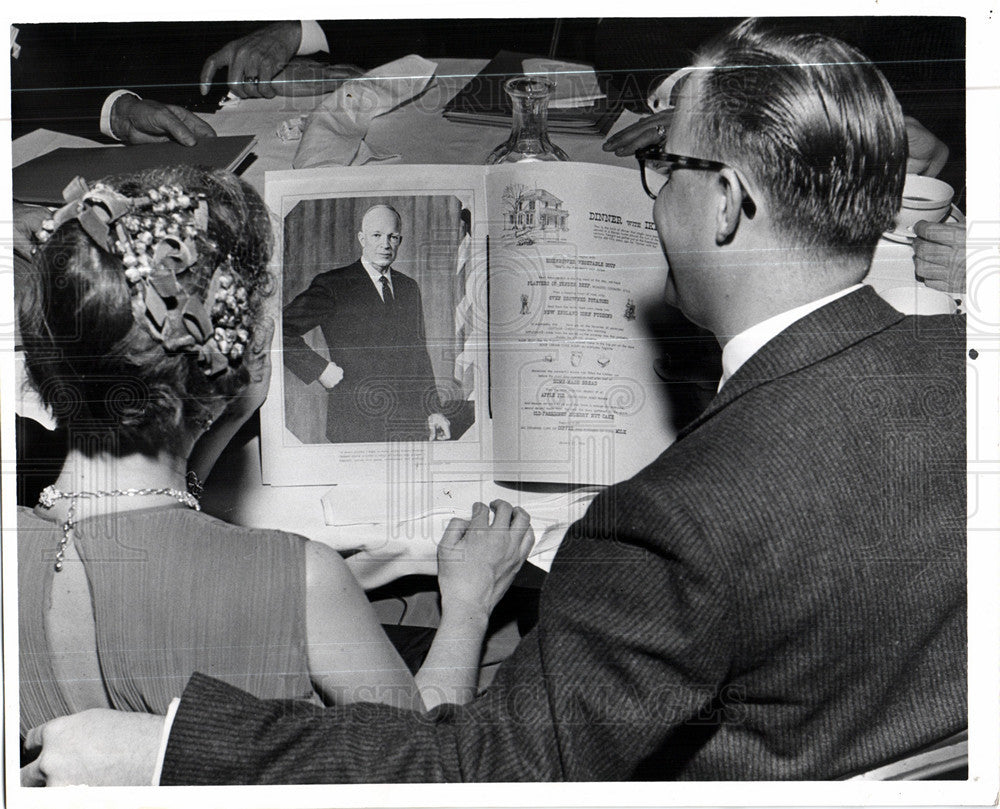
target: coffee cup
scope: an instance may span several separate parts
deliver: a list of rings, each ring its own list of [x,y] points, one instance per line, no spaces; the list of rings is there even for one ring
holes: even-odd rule
[[[917,221],[941,222],[949,212],[954,192],[950,185],[938,179],[914,174],[907,174],[903,190],[902,203],[897,219],[896,230],[910,230]]]

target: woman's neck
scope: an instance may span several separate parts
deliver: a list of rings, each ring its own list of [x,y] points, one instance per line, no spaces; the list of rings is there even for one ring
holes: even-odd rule
[[[53,486],[64,493],[73,493],[138,489],[171,489],[185,492],[186,484],[186,460],[163,451],[155,457],[136,453],[117,457],[106,453],[85,454],[78,449],[71,448],[65,460],[61,472]],[[117,497],[115,507],[119,511],[148,508],[176,501],[168,495],[150,495],[142,497]]]

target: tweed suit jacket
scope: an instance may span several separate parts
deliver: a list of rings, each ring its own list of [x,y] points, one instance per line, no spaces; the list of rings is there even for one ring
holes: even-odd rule
[[[394,301],[385,303],[359,260],[350,265],[316,275],[309,286],[283,310],[283,353],[285,365],[306,383],[316,381],[327,365],[327,360],[304,343],[303,334],[318,326],[321,330],[332,360],[343,369],[344,379],[329,392],[326,435],[332,443],[427,439],[427,415],[441,410],[431,363],[427,350],[421,297],[417,282],[396,270],[391,271]]]
[[[814,311],[775,337],[735,373],[706,411],[649,468],[603,493],[564,539],[541,594],[538,624],[501,667],[492,686],[469,706],[443,708],[426,717],[371,704],[323,710],[288,702],[263,702],[197,674],[187,686],[170,737],[161,783],[681,779],[828,779],[864,771],[957,731],[967,724],[964,321],[959,317],[904,318],[865,287]]]

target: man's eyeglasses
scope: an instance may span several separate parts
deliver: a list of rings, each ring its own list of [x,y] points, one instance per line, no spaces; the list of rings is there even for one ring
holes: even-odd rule
[[[663,186],[667,184],[673,171],[680,169],[719,171],[730,167],[722,162],[671,153],[662,151],[662,145],[657,144],[640,149],[635,153],[639,166],[643,189],[651,199],[655,200]],[[753,217],[757,207],[740,179],[739,183],[744,196],[743,207],[748,217]]]

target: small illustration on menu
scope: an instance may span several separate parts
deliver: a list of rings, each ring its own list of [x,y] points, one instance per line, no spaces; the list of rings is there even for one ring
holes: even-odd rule
[[[565,233],[569,230],[568,221],[570,213],[562,208],[563,201],[545,189],[529,187],[519,183],[514,183],[505,187],[501,200],[503,207],[503,236],[504,240],[517,246],[528,246],[541,242],[558,242],[565,241]]]

